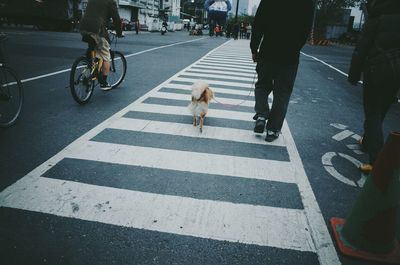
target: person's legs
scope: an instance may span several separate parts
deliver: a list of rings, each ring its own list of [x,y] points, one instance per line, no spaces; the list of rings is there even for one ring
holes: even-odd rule
[[[274,78],[273,97],[273,101],[269,116],[269,117],[266,129],[269,131],[275,132],[276,136],[279,133],[282,127],[286,114],[290,97],[292,92],[297,72],[298,66],[296,63],[296,65],[282,66],[275,66],[277,72]]]
[[[268,119],[269,110],[268,99],[269,95],[273,89],[274,85],[272,77],[273,73],[272,74],[273,67],[271,64],[263,62],[259,62],[256,67],[256,70],[258,78],[255,84],[255,111],[257,116],[261,116]]]
[[[396,95],[395,79],[386,73],[390,73],[390,68],[386,71],[378,72],[367,72],[364,77],[363,92],[363,103],[365,119],[364,122],[364,136],[362,142],[362,144],[369,156],[369,164],[373,165],[378,155],[384,144],[383,123],[385,117],[391,105],[395,101]]]
[[[106,39],[102,37],[98,37],[96,40],[97,44],[97,56],[98,56],[103,59],[102,70],[102,77],[100,81],[99,79],[101,89],[104,90],[108,90],[112,87],[108,84],[107,79],[110,69],[110,63],[111,59],[110,52],[110,45]]]
[[[255,85],[255,111],[256,113],[253,119],[257,120],[256,121],[254,132],[259,133],[263,133],[265,128],[266,119],[268,118],[269,112],[268,98],[273,88],[272,71],[273,68],[271,64],[266,63],[262,62],[259,62],[256,68],[258,79]]]
[[[381,100],[379,94],[375,89],[373,78],[370,74],[366,73],[364,77],[363,90],[363,97],[364,119],[364,132],[362,144],[369,156],[369,162],[372,166],[375,159],[375,154],[380,147],[383,143],[382,116],[381,118],[380,110]]]

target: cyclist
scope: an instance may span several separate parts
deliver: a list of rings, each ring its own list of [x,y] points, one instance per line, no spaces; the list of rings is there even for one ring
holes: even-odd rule
[[[106,26],[111,18],[113,21],[113,25],[118,37],[122,37],[121,20],[118,11],[116,2],[113,0],[89,0],[87,6],[86,10],[81,22],[80,31],[82,35],[82,40],[89,43],[89,49],[95,49],[97,56],[103,60],[102,71],[102,75],[99,81],[101,90],[109,90],[113,87],[107,82],[107,77],[109,73],[111,57],[110,52],[110,40]]]

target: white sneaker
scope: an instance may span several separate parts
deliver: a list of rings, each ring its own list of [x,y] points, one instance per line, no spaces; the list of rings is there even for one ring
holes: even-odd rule
[[[100,89],[104,91],[107,91],[112,89],[112,85],[108,84],[110,83],[106,83],[104,84],[100,84]]]

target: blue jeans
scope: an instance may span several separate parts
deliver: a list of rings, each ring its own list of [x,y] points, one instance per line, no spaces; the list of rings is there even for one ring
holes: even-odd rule
[[[258,76],[258,80],[255,85],[255,111],[258,116],[265,117],[268,121],[266,127],[267,130],[271,130],[277,132],[281,130],[286,114],[290,97],[292,92],[298,68],[298,64],[288,65],[281,65],[268,62],[258,62],[256,69]],[[273,100],[271,110],[268,104],[268,97],[271,92],[273,93]]]

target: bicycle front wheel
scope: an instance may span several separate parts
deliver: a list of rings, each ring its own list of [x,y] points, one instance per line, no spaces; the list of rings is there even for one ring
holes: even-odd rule
[[[73,64],[70,75],[70,87],[71,93],[75,101],[80,104],[84,104],[88,102],[93,94],[94,86],[94,81],[91,74],[91,70],[90,63],[86,57],[82,56],[77,59]]]
[[[108,83],[114,88],[121,84],[121,83],[124,79],[126,72],[127,68],[127,64],[126,59],[122,53],[118,51],[111,51],[111,55],[110,70],[108,77]]]
[[[22,109],[23,99],[23,89],[22,84],[15,71],[8,67],[3,65],[4,66],[0,66],[0,127],[8,127],[14,124],[20,114]]]

